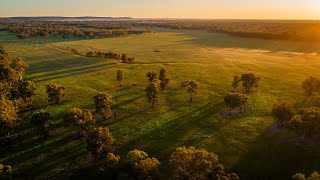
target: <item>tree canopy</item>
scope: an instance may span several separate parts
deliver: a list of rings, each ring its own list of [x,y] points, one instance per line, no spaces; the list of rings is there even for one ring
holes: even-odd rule
[[[14,126],[18,122],[17,115],[17,109],[16,109],[11,101],[4,98],[1,98],[0,101],[0,138],[1,136],[0,143],[2,144],[6,144],[8,141],[10,136],[10,132]]]
[[[278,124],[279,127],[283,127],[283,123],[286,122],[288,122],[295,114],[295,110],[294,112],[293,106],[290,102],[286,101],[281,102],[276,104],[274,104],[272,111],[272,116],[277,120]]]
[[[112,96],[111,95],[106,93],[101,92],[94,96],[94,99],[96,108],[96,112],[97,112],[101,115],[103,119],[107,119],[111,117],[112,115],[111,105],[115,104],[116,103],[112,100]]]
[[[88,130],[89,130],[90,126],[94,124],[95,122],[91,113],[90,110],[84,109],[75,108],[71,108],[67,113],[65,116],[64,120],[68,123],[70,123],[77,128],[78,135],[79,137],[83,137]]]
[[[113,149],[113,145],[115,144],[115,140],[112,135],[108,128],[104,128],[100,127],[99,128],[95,128],[90,130],[87,137],[86,142],[87,145],[86,148],[91,154],[94,159],[98,159],[103,157],[106,154],[112,151]]]
[[[36,113],[31,117],[31,121],[30,121],[32,125],[36,126],[36,132],[39,134],[40,138],[44,139],[48,139],[51,135],[51,133],[53,125],[53,117],[51,117],[50,113],[44,111],[40,111]]]
[[[196,81],[190,80],[186,80],[188,81],[185,81],[181,83],[181,87],[186,89],[187,93],[189,93],[189,101],[192,102],[194,97],[194,95],[198,94],[199,89],[199,85]]]
[[[48,100],[50,103],[57,104],[61,103],[66,97],[65,88],[56,83],[52,83],[48,85],[46,85],[46,92],[48,95],[49,100],[48,98]]]
[[[147,93],[148,102],[150,103],[151,107],[154,107],[155,105],[159,100],[159,91],[158,84],[154,82],[150,82],[146,89],[145,88],[146,95]]]

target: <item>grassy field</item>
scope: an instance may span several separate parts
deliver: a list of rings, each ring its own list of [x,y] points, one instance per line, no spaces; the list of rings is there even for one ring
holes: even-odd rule
[[[320,146],[316,144],[301,146],[295,146],[296,136],[290,132],[273,130],[274,122],[270,114],[273,103],[282,100],[289,100],[295,104],[295,108],[314,106],[320,106],[320,97],[305,98],[301,89],[301,81],[310,76],[320,77],[320,44],[239,38],[225,35],[198,31],[180,31],[157,29],[155,33],[125,37],[86,40],[72,39],[67,40],[55,37],[47,39],[37,38],[18,40],[13,33],[0,32],[0,42],[13,57],[20,56],[24,57],[30,66],[27,72],[27,78],[31,78],[37,82],[37,92],[36,99],[43,105],[41,109],[47,110],[54,116],[55,128],[54,137],[47,141],[40,141],[33,131],[28,119],[23,120],[18,129],[21,135],[10,146],[1,148],[0,161],[12,165],[17,177],[36,176],[44,178],[76,178],[96,175],[99,164],[93,164],[90,155],[86,152],[84,140],[74,140],[75,131],[65,125],[62,119],[66,111],[73,107],[86,108],[94,111],[93,96],[101,91],[112,94],[116,103],[113,107],[116,118],[97,123],[97,126],[108,126],[117,141],[117,153],[123,156],[130,150],[137,148],[148,152],[150,156],[157,157],[165,164],[171,152],[178,146],[193,146],[215,152],[227,169],[234,171],[244,179],[268,178],[273,179],[286,179],[296,172],[311,172],[320,168]],[[231,85],[234,75],[239,75],[243,73],[254,73],[261,77],[261,86],[255,94],[251,94],[250,108],[244,114],[227,120],[224,116],[226,108],[222,99]],[[162,93],[158,108],[149,110],[144,90],[147,83],[146,72],[154,70],[159,71],[162,66],[168,69],[171,81],[170,88]],[[88,58],[71,54],[56,47],[71,47],[81,51],[96,50],[125,53],[136,58],[136,64],[122,64],[110,59]],[[60,106],[47,105],[44,85],[55,81],[66,88],[68,99]],[[185,103],[188,97],[184,89],[180,89],[180,83],[185,80],[197,80],[200,84],[200,92],[193,104]],[[116,71],[119,67],[125,70],[125,79],[121,88],[116,80]],[[24,113],[27,118],[33,112]]]

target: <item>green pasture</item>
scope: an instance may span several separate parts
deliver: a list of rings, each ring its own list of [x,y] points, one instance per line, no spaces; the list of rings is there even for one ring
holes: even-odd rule
[[[320,169],[320,148],[319,144],[296,145],[296,135],[286,131],[279,131],[274,128],[274,122],[270,114],[273,103],[283,100],[288,100],[294,103],[296,109],[303,107],[320,106],[320,99],[316,96],[306,99],[301,88],[301,81],[310,76],[320,77],[320,44],[296,42],[239,38],[221,34],[198,31],[183,31],[156,29],[154,33],[124,37],[97,39],[63,39],[58,37],[34,38],[20,40],[10,33],[0,31],[0,42],[8,51],[12,57],[23,56],[29,65],[26,76],[36,81],[37,85],[36,101],[41,104],[41,108],[53,114],[55,125],[54,135],[50,140],[44,141],[39,140],[33,131],[28,119],[33,111],[24,112],[21,124],[17,129],[18,137],[10,146],[0,148],[0,162],[12,165],[16,177],[65,178],[84,178],[88,176],[96,177],[100,164],[94,163],[85,148],[85,141],[74,139],[76,131],[70,127],[67,127],[62,119],[68,108],[76,107],[89,109],[98,117],[94,110],[93,96],[101,91],[111,93],[116,103],[113,107],[116,118],[96,123],[96,125],[109,127],[117,142],[117,148],[115,152],[123,156],[130,150],[139,149],[146,151],[150,156],[157,157],[165,165],[171,152],[178,146],[193,146],[215,152],[228,170],[236,172],[244,179],[256,178],[286,179],[296,172],[309,172]],[[223,98],[231,86],[234,75],[240,75],[244,73],[253,73],[261,77],[260,87],[256,93],[249,95],[251,99],[247,112],[233,118],[224,118],[226,109]],[[147,83],[146,73],[153,70],[158,71],[164,66],[168,71],[171,81],[170,87],[161,93],[159,105],[154,109],[149,108],[144,90]],[[71,47],[83,52],[96,51],[125,53],[136,58],[136,64],[123,64],[111,59],[89,58],[75,55],[58,48]],[[65,87],[69,98],[60,105],[48,105],[44,85],[53,82],[58,83]],[[200,91],[192,105],[186,102],[188,98],[186,91],[180,88],[180,83],[185,80],[197,80],[200,84]],[[116,70],[120,68],[125,70],[125,78],[121,85],[116,80]]]

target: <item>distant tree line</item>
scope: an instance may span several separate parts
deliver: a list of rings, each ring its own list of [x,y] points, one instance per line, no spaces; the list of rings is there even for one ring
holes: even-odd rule
[[[283,21],[261,20],[150,20],[148,21],[140,22],[136,22],[136,26],[151,27],[156,27],[176,29],[203,30],[207,31],[212,32],[224,33],[236,36],[245,37],[249,37],[265,39],[279,39],[283,40],[306,41],[320,41],[320,23],[316,21]]]
[[[15,22],[0,22],[0,31],[7,31],[15,33],[18,33],[17,37],[21,39],[25,39],[27,38],[40,36],[46,38],[50,35],[56,36],[60,35],[64,38],[76,37],[83,38],[98,38],[113,37],[124,36],[134,34],[138,34],[149,33],[152,31],[145,29],[133,29],[129,23],[124,24],[119,22],[107,23],[103,22],[99,23],[95,22],[38,22],[28,22],[24,23],[20,22],[19,23]]]

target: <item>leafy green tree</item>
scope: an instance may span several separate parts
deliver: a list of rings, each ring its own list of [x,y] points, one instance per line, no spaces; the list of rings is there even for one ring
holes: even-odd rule
[[[312,95],[312,93],[313,93],[320,90],[320,79],[313,77],[309,77],[309,78],[303,81],[302,86],[302,87],[308,96]]]
[[[87,143],[86,149],[90,152],[94,159],[98,159],[102,157],[107,153],[111,152],[115,143],[115,140],[112,135],[108,128],[104,128],[100,127],[99,128],[95,128],[90,130],[87,137],[86,141],[86,145]]]
[[[31,117],[31,124],[35,126],[36,128],[36,132],[39,133],[40,138],[44,139],[48,139],[51,135],[51,133],[53,126],[53,117],[51,117],[50,113],[43,111],[39,111]]]
[[[82,138],[89,129],[95,122],[91,113],[90,110],[84,109],[75,108],[71,108],[67,113],[64,119],[67,123],[70,123],[77,128],[78,136]]]
[[[50,103],[57,104],[61,103],[66,97],[65,88],[56,83],[52,83],[48,85],[46,85],[46,92],[48,96],[49,99],[48,100]]]
[[[0,101],[0,143],[3,144],[7,144],[9,140],[11,130],[18,121],[17,116],[17,109],[16,109],[11,101],[4,98],[1,98]]]
[[[108,119],[108,118],[112,117],[112,113],[111,106],[112,104],[113,106],[114,102],[111,95],[106,93],[101,92],[94,96],[94,99],[96,108],[96,112],[98,112],[103,118],[104,119]]]
[[[9,86],[9,83],[5,82],[0,82],[0,100],[3,96],[4,98],[11,90]]]
[[[277,120],[278,124],[279,127],[282,128],[284,123],[284,122],[288,122],[295,114],[295,112],[293,108],[293,106],[290,102],[284,101],[283,102],[276,104],[274,104],[272,111],[272,116]]]
[[[248,74],[242,74],[241,79],[244,88],[246,93],[251,93],[253,88],[255,87],[255,88],[259,87],[259,84],[260,78],[255,76],[254,74],[250,73]]]
[[[150,71],[152,72],[148,72],[146,75],[148,78],[150,83],[151,82],[156,82],[158,78],[158,73],[154,71]]]
[[[128,58],[127,54],[122,54],[121,57],[122,62],[125,63],[126,63]]]
[[[7,83],[11,88],[11,85],[19,79],[19,77],[16,71],[9,66],[11,65],[1,64],[0,65],[0,81],[3,83]]]
[[[28,66],[25,62],[25,60],[23,58],[19,57],[16,59],[15,59],[11,65],[11,67],[15,70],[16,70],[17,73],[19,77],[20,81],[23,81],[23,77],[25,73],[26,69]]]
[[[181,83],[181,87],[186,89],[187,93],[189,93],[190,96],[189,101],[192,102],[193,100],[193,96],[197,94],[199,90],[199,85],[196,81],[190,80],[192,81],[188,80],[186,81],[185,81]]]
[[[292,179],[295,180],[305,180],[306,179],[304,174],[300,173],[298,173],[294,175],[293,174]]]
[[[129,168],[129,173],[133,178],[140,179],[153,179],[153,177],[157,177],[159,175],[159,171],[158,168],[160,164],[160,163],[157,158],[149,158],[147,153],[143,151],[135,149],[136,150],[130,151],[127,155],[127,163],[130,169]]]
[[[17,101],[19,100],[20,96],[19,92],[16,88],[12,88],[10,91],[10,96],[9,100],[11,100],[12,101],[14,106],[16,107],[17,105]]]
[[[235,108],[239,107],[241,113],[241,111],[243,106],[247,103],[249,98],[246,95],[238,93],[228,93],[224,98],[224,100],[226,104],[229,108],[229,114],[232,115],[232,110]]]
[[[124,78],[124,70],[120,69],[118,69],[117,72],[117,81],[122,82],[122,81]]]
[[[234,90],[237,90],[238,85],[239,87],[239,82],[241,82],[241,78],[238,76],[234,76],[234,79],[232,83],[232,88],[233,86]]]
[[[161,81],[160,84],[161,90],[165,90],[169,84],[170,80],[167,76],[167,70],[164,68],[163,67],[160,71],[160,73],[159,80]]]
[[[196,149],[193,147],[179,147],[171,154],[170,158],[169,163],[173,171],[172,176],[177,179],[225,179],[229,177],[235,178],[234,173],[227,176],[222,165],[218,161],[218,157],[215,153],[209,152],[203,149]]]
[[[20,97],[25,101],[26,101],[28,105],[30,105],[31,99],[31,98],[35,93],[36,89],[36,85],[35,85],[34,81],[30,80],[25,80],[27,81],[20,82],[18,86],[18,91],[19,97]]]
[[[108,153],[107,157],[106,158],[105,170],[107,172],[105,173],[108,179],[117,180],[119,175],[118,170],[119,172],[120,166],[120,161],[121,159],[119,155],[116,155],[112,153]]]
[[[158,101],[159,99],[159,89],[157,83],[153,82],[150,82],[146,89],[145,90],[147,94],[148,101],[150,104],[152,108],[153,108]]]
[[[292,176],[292,179],[295,180],[320,180],[320,174],[316,171],[314,172],[310,175],[310,176],[306,178],[304,174],[300,173],[298,173]]]
[[[9,180],[11,179],[12,167],[10,165],[6,165],[0,164],[0,179],[3,180]]]

